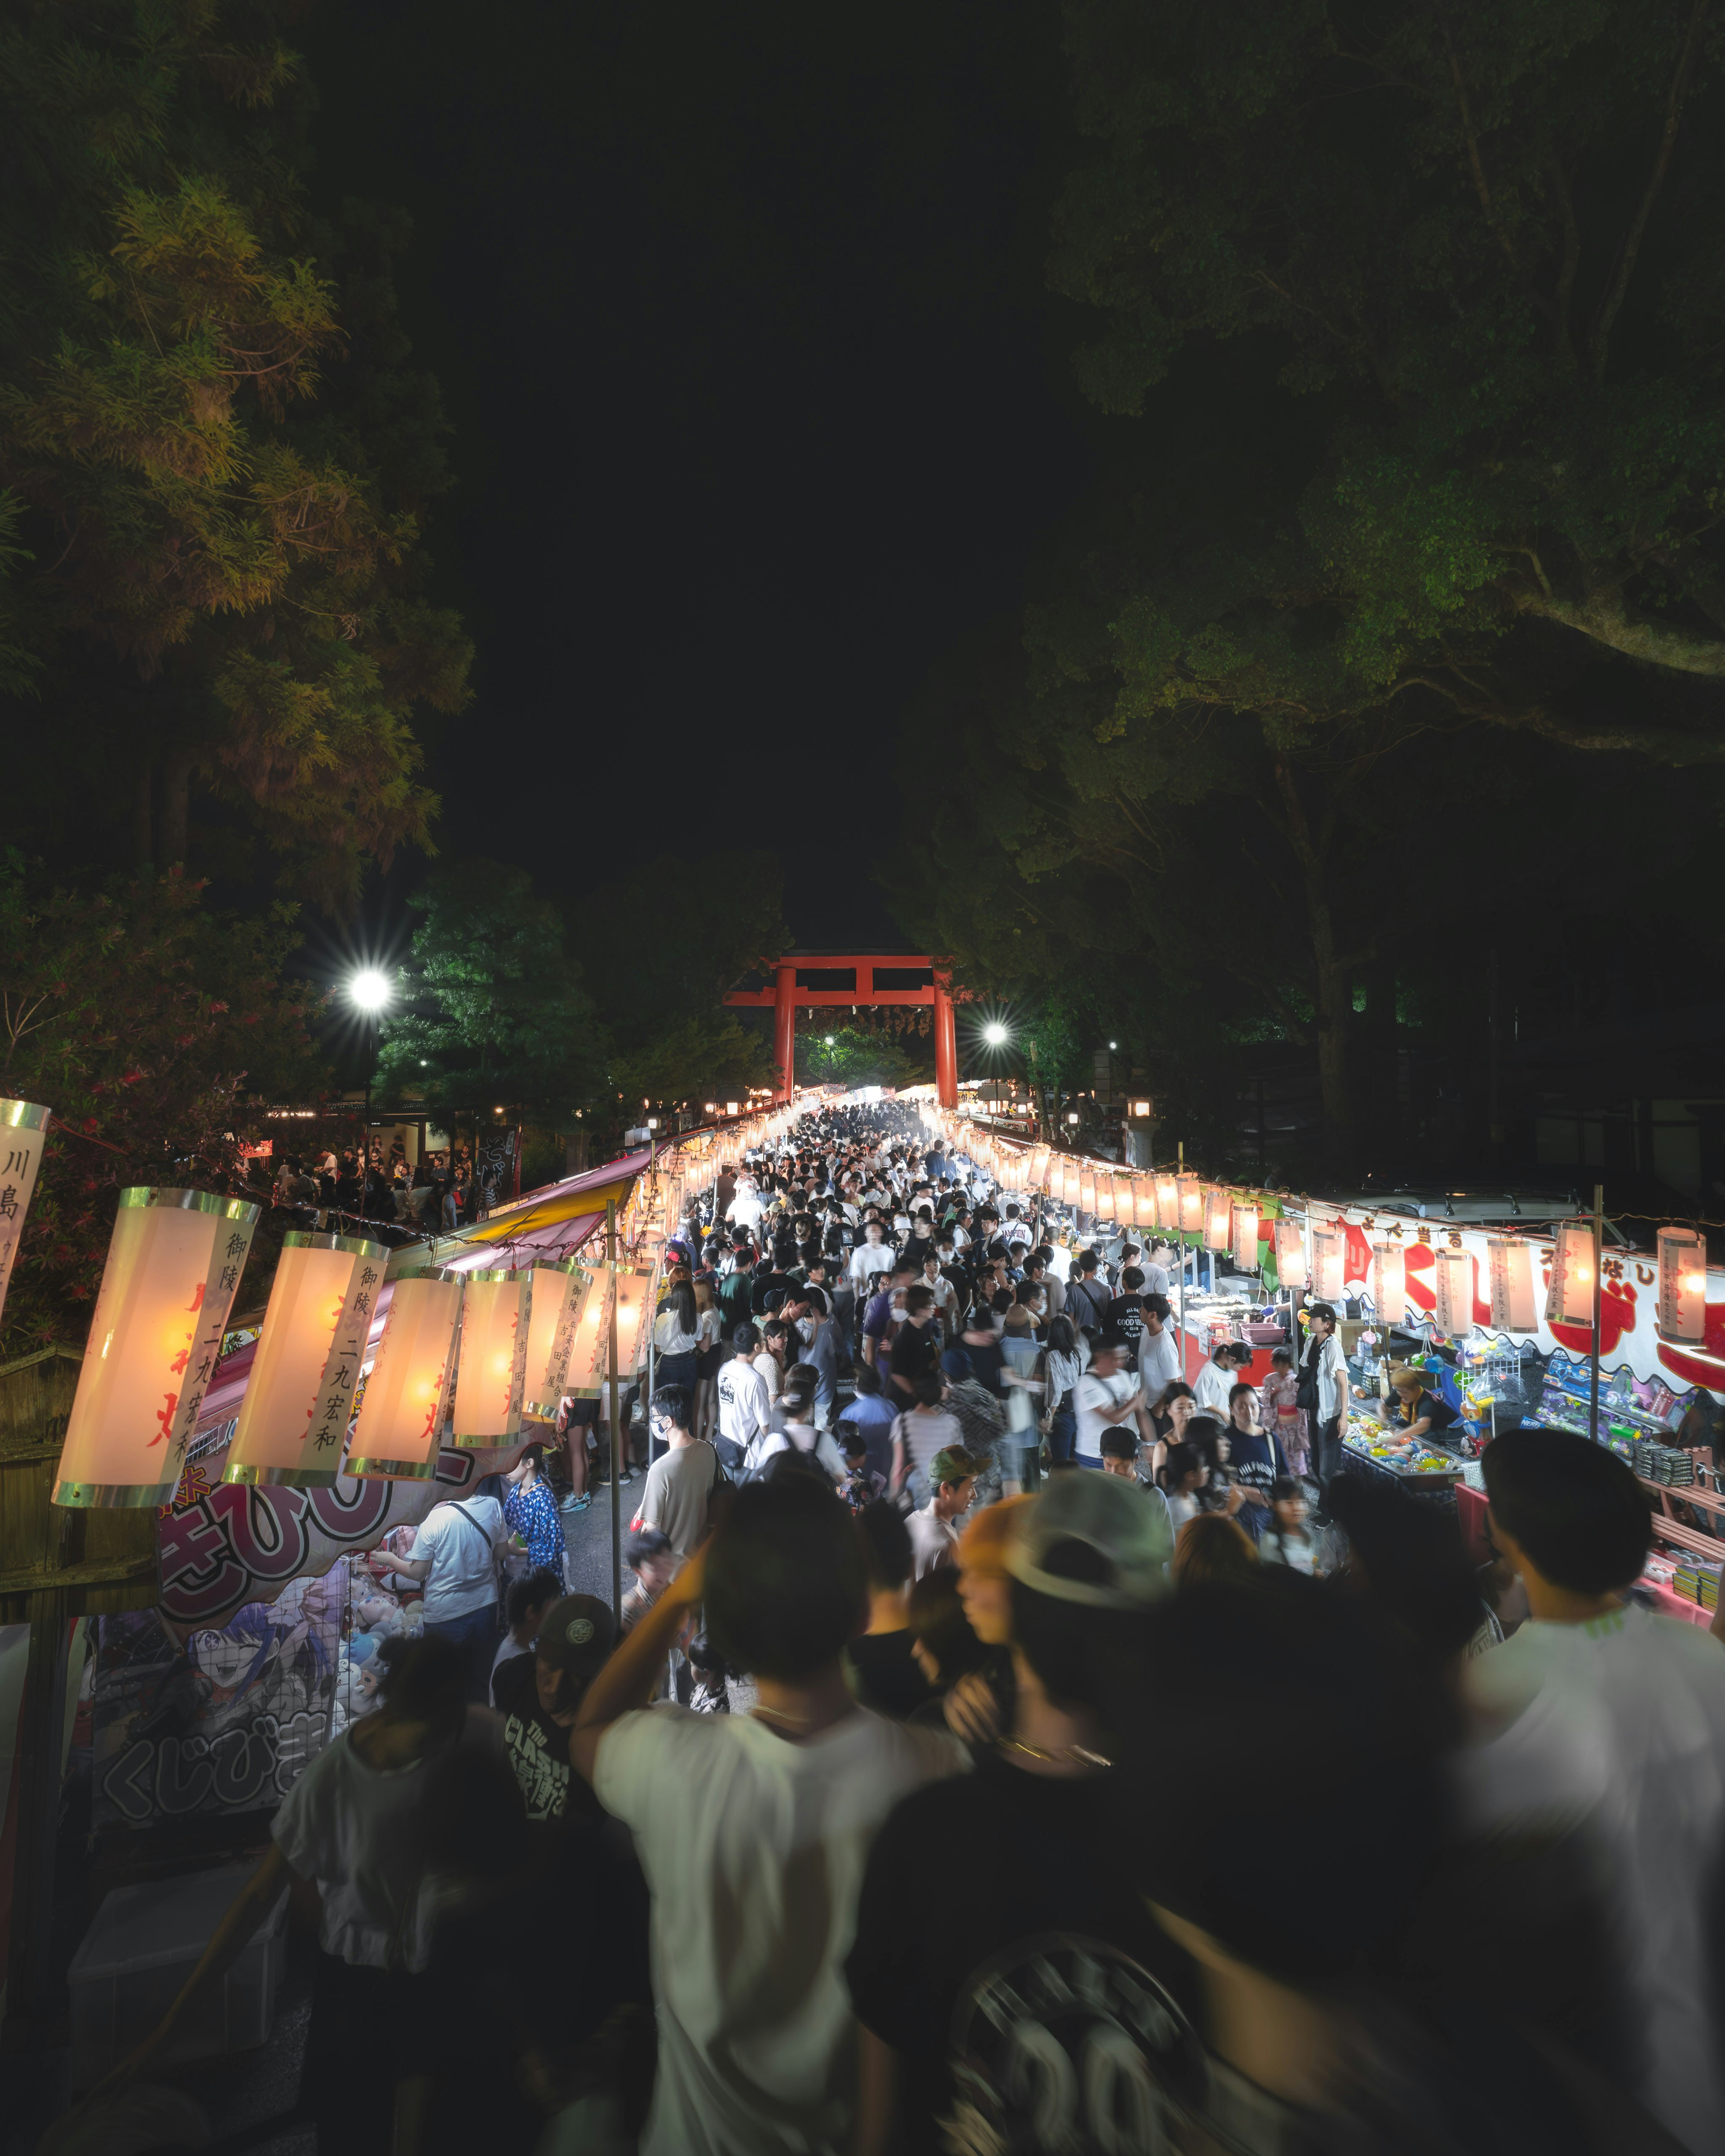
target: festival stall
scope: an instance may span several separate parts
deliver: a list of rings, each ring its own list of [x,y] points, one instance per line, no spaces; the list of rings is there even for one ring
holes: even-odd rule
[[[1143,1240],[1154,1234],[1183,1252],[1176,1312],[1189,1378],[1221,1337],[1259,1348],[1285,1335],[1275,1298],[1297,1327],[1302,1296],[1344,1311],[1344,1342],[1368,1351],[1355,1371],[1377,1385],[1381,1360],[1416,1361],[1458,1419],[1447,1444],[1391,1454],[1378,1418],[1356,1404],[1343,1439],[1357,1463],[1428,1493],[1455,1496],[1464,1532],[1483,1552],[1484,1498],[1476,1460],[1495,1430],[1527,1421],[1577,1430],[1611,1448],[1630,1466],[1654,1501],[1656,1541],[1644,1583],[1659,1606],[1704,1625],[1712,1620],[1725,1562],[1725,1479],[1713,1460],[1717,1402],[1725,1396],[1725,1269],[1708,1266],[1704,1237],[1686,1223],[1661,1224],[1651,1253],[1616,1241],[1601,1213],[1521,1229],[1512,1219],[1463,1224],[1378,1207],[1212,1183],[1184,1169],[1136,1170],[983,1130],[964,1115],[918,1104],[926,1129],[974,1162],[1007,1193],[1040,1194]],[[1186,1269],[1205,1251],[1233,1269],[1204,1288],[1188,1286]]]

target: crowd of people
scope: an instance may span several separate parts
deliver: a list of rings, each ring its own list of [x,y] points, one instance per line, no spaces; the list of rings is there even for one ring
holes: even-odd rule
[[[498,1199],[496,1172],[477,1171],[465,1147],[431,1152],[410,1165],[399,1142],[387,1155],[375,1142],[370,1147],[285,1154],[271,1183],[272,1203],[305,1226],[349,1222],[406,1230],[410,1235],[449,1233],[482,1217]]]
[[[672,1252],[641,1423],[626,1604],[617,1612],[537,1564],[476,1645],[437,1631],[384,1643],[377,1707],[316,1757],[280,1807],[270,1852],[166,2021],[104,2100],[122,2103],[286,1884],[316,1884],[322,1948],[305,2073],[321,2150],[644,2152],[644,2156],[995,2156],[1168,2150],[1180,2156],[1604,2155],[1725,2148],[1719,1944],[1725,1930],[1725,1645],[1637,1604],[1651,1517],[1630,1468],[1583,1437],[1532,1428],[1499,1435],[1483,1458],[1496,1560],[1479,1574],[1443,1507],[1339,1471],[1333,1436],[1347,1380],[1325,1312],[1256,1389],[1222,1352],[1186,1382],[1158,1250],[1050,1228],[880,1109],[806,1118],[778,1154],[737,1165]],[[536,1460],[517,1517],[525,1549],[558,1509]],[[608,1473],[591,1424],[566,1420],[564,1451]]]

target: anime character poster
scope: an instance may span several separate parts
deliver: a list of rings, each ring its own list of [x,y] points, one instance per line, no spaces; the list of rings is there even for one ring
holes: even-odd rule
[[[93,1824],[138,1826],[163,1819],[272,1810],[329,1738],[346,1584],[345,1567],[321,1577],[295,1577],[273,1601],[247,1603],[222,1626],[171,1630],[157,1609],[102,1619],[95,1677],[92,1735]]]

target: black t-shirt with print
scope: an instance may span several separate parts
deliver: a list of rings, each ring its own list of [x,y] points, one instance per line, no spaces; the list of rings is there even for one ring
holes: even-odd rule
[[[892,1342],[890,1358],[891,1373],[912,1381],[937,1368],[941,1346],[937,1324],[933,1321],[920,1327],[906,1322]]]
[[[1136,1370],[1138,1343],[1145,1325],[1142,1292],[1124,1294],[1113,1299],[1107,1306],[1104,1330],[1118,1335],[1129,1343],[1125,1363],[1126,1368]]]
[[[536,1677],[536,1656],[530,1653],[506,1660],[498,1669],[493,1681],[493,1697],[502,1718],[505,1754],[520,1786],[529,1820],[559,1823],[575,1816],[603,1816],[588,1784],[573,1773],[569,1757],[569,1729],[548,1717],[539,1703]]]
[[[1049,1777],[1023,1771],[988,1753],[973,1775],[927,1786],[901,1802],[882,1827],[870,1856],[846,1974],[858,2019],[902,2056],[901,2140],[895,2145],[916,2153],[981,2147],[1077,2155],[1117,2148],[1152,2146],[1154,2091],[1190,2096],[1203,2082],[1201,2052],[1190,2024],[1198,1992],[1191,1962],[1155,1925],[1111,1843],[1100,1779]]]

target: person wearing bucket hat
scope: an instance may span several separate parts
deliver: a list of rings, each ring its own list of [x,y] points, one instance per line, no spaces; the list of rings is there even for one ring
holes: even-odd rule
[[[960,1531],[958,1521],[970,1506],[983,1463],[959,1445],[938,1450],[930,1460],[927,1471],[932,1494],[927,1505],[911,1514],[906,1522],[914,1553],[914,1578],[920,1578],[938,1564],[951,1563]]]
[[[587,1784],[571,1774],[568,1733],[589,1683],[610,1656],[616,1637],[609,1605],[593,1596],[572,1594],[552,1604],[542,1620],[534,1652],[501,1664],[494,1681],[494,1698],[502,1717],[505,1753],[520,1785],[530,1820],[562,1821],[570,1813],[572,1787],[574,1810],[601,1815]]]
[[[1106,2056],[1116,2085],[1183,2086],[1202,2065],[1189,2018],[1198,1992],[1189,1961],[1158,1928],[1145,1902],[1123,1889],[1109,1790],[1115,1738],[1100,1708],[1137,1661],[1156,1605],[1169,1592],[1166,1513],[1111,1476],[1057,1476],[1042,1496],[1020,1500],[997,1555],[1008,1582],[1014,1695],[1012,1722],[998,1742],[978,1748],[976,1774],[954,1799],[933,1784],[906,1798],[888,1818],[872,1849],[846,1974],[861,2033],[863,2156],[950,2148],[1051,2146],[1033,2117],[1039,2091],[1058,2079],[1083,2089],[1087,2062]]]

